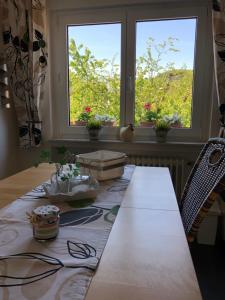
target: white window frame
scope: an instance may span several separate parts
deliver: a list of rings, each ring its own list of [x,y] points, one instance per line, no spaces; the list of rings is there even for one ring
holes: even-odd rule
[[[134,113],[135,97],[134,93],[136,36],[135,35],[136,21],[147,20],[197,18],[196,35],[196,46],[194,66],[192,116],[192,128],[172,129],[169,133],[169,140],[173,141],[192,142],[197,142],[204,141],[208,138],[212,80],[212,67],[210,19],[208,12],[209,7],[207,3],[202,2],[195,4],[192,3],[151,5],[146,5],[140,6],[103,9],[93,9],[70,11],[52,11],[50,17],[51,79],[52,126],[53,138],[65,138],[78,139],[87,138],[87,131],[85,127],[69,126],[69,106],[68,83],[68,72],[67,25],[93,24],[110,23],[121,23],[121,88],[120,111],[120,120],[122,125],[134,122]],[[154,130],[149,128],[135,128],[136,140],[154,140]],[[118,139],[119,131],[119,127],[114,128],[104,127],[102,131],[101,138],[107,140]]]
[[[106,9],[98,9],[98,10],[71,12],[57,12],[52,14],[50,27],[51,33],[51,55],[52,59],[51,62],[52,68],[51,72],[52,80],[52,99],[54,99],[54,105],[52,106],[53,124],[53,136],[59,138],[71,138],[78,139],[87,137],[87,131],[85,127],[75,126],[69,126],[69,106],[68,83],[68,71],[67,26],[70,25],[91,24],[108,23],[121,23],[121,79],[120,113],[121,123],[124,123],[125,107],[125,103],[121,99],[124,99],[125,91],[125,71],[124,67],[125,47],[124,43],[125,41],[124,34],[125,36],[125,22],[126,16],[123,11],[116,9],[104,10]],[[113,139],[117,137],[118,128],[105,128],[103,130],[102,136],[107,139]],[[65,102],[61,100],[65,98]]]

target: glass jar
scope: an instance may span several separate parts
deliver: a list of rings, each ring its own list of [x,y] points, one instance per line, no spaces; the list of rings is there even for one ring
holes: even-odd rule
[[[48,205],[44,206],[41,206],[34,209],[32,213],[33,237],[39,241],[45,241],[53,239],[58,235],[59,229],[59,217],[60,219],[59,212],[60,212],[59,208],[53,205]]]

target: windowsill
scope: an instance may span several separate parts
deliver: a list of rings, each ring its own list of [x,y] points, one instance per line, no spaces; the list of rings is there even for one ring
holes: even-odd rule
[[[130,142],[126,142],[119,140],[102,140],[102,139],[95,141],[91,141],[88,139],[79,139],[61,138],[55,138],[48,141],[52,144],[52,145],[56,143],[63,143],[63,142],[67,143],[71,143],[71,144],[80,142],[83,143],[99,144],[104,143],[110,143],[127,144],[131,145],[132,144],[146,144],[169,145],[183,145],[198,146],[202,146],[205,144],[202,142],[188,142],[174,141],[176,142],[169,141],[162,143],[161,143],[154,141],[141,141],[137,140]]]
[[[118,140],[106,140],[90,141],[87,139],[81,139],[58,138],[49,140],[49,142],[52,148],[63,146],[74,149],[76,153],[83,152],[88,152],[97,150],[101,149],[105,149],[124,152],[128,154],[141,155],[149,155],[157,153],[157,155],[181,157],[185,154],[198,154],[203,147],[204,143],[200,142],[174,142],[168,141],[164,143],[159,143],[155,141],[141,141],[125,142]]]

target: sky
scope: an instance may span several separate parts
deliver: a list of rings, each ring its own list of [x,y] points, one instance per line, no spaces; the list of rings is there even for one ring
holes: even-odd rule
[[[174,47],[180,51],[175,53],[174,52],[168,53],[163,57],[163,65],[165,65],[169,62],[174,62],[176,68],[180,68],[185,64],[188,69],[193,69],[195,35],[196,19],[180,19],[178,20],[141,21],[136,23],[136,57],[143,55],[146,51],[146,43],[149,37],[153,38],[157,44],[167,40],[168,37],[173,37],[177,39],[174,43]],[[98,25],[68,26],[68,39],[72,38],[76,41],[76,45],[83,44],[88,47],[96,58],[101,59],[111,59],[116,55],[116,63],[120,64],[121,40],[121,24],[102,24]],[[153,51],[153,56],[155,55]]]

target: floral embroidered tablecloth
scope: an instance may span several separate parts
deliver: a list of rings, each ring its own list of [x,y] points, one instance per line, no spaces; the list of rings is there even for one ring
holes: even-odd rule
[[[134,171],[134,166],[126,166],[124,174],[120,179],[106,181],[101,183],[97,199],[86,206],[80,207],[88,203],[82,201],[70,203],[56,203],[61,210],[60,219],[60,229],[58,237],[54,240],[41,243],[37,241],[33,238],[32,228],[26,216],[26,212],[31,212],[34,208],[42,205],[49,204],[49,200],[43,197],[45,194],[41,185],[25,195],[21,197],[5,208],[0,211],[0,299],[7,300],[17,299],[19,300],[28,299],[32,300],[39,299],[44,300],[57,299],[74,299],[78,300],[84,299],[89,285],[97,267],[107,241],[125,192]]]

